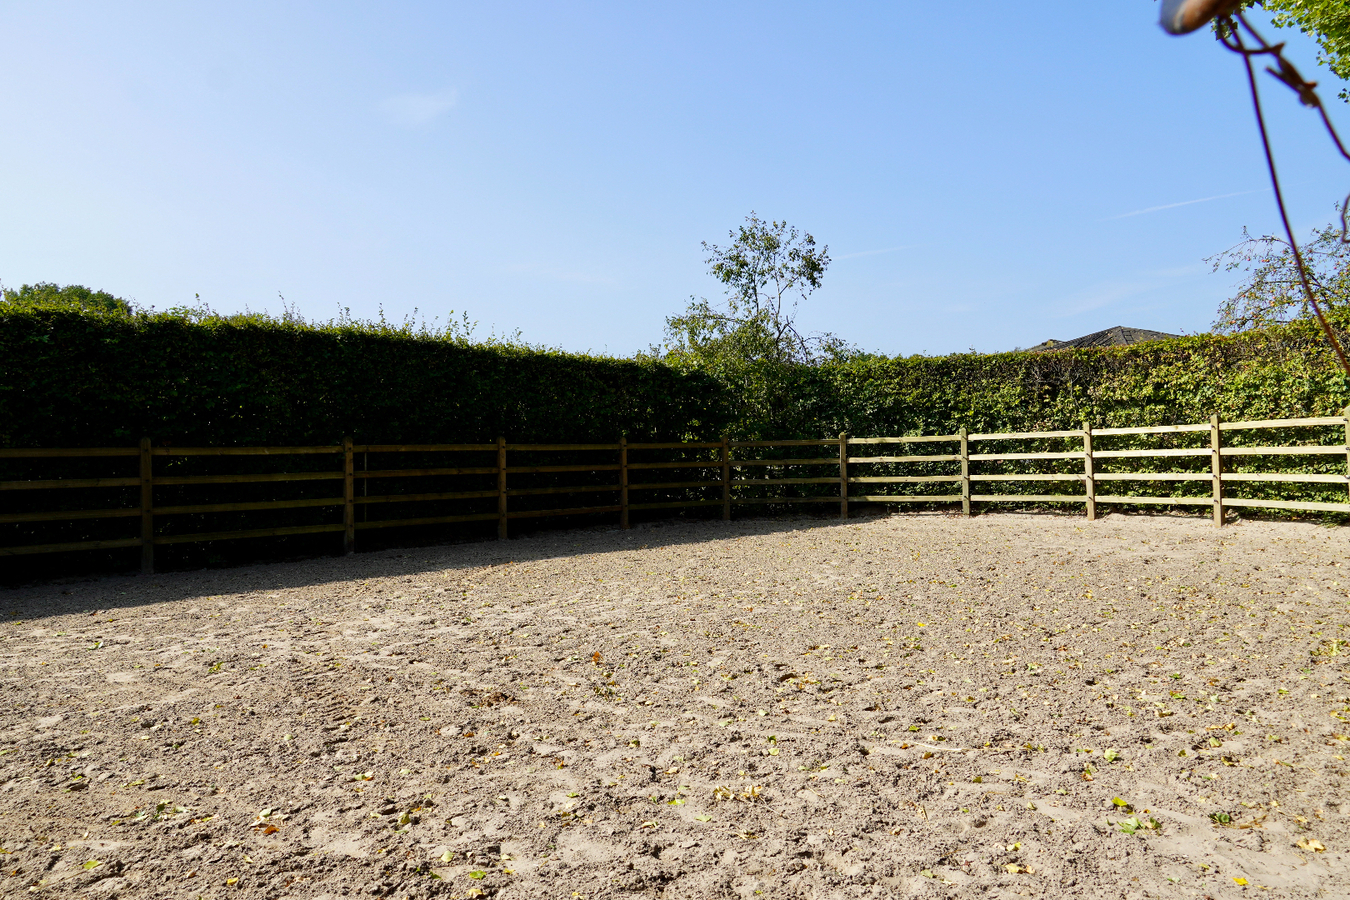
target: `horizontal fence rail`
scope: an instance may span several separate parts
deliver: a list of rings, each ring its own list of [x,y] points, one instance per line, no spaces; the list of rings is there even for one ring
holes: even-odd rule
[[[54,524],[136,519],[129,533],[84,534],[80,539],[0,545],[0,557],[139,547],[142,571],[153,571],[155,546],[340,532],[345,552],[354,552],[359,531],[495,521],[498,539],[507,539],[512,520],[618,514],[620,526],[629,528],[631,512],[717,507],[727,520],[735,507],[788,507],[799,504],[838,504],[841,518],[857,503],[959,505],[969,515],[973,504],[1036,503],[1083,504],[1089,519],[1097,518],[1099,504],[1209,506],[1216,526],[1230,508],[1350,513],[1350,414],[1342,416],[1195,424],[1028,432],[866,437],[771,441],[557,443],[356,444],[350,439],[333,446],[184,448],[156,447],[143,438],[138,447],[0,449],[0,466],[35,460],[85,461],[77,476],[52,478],[47,471],[24,478],[0,477],[2,526],[34,528]],[[213,517],[283,512],[305,520],[246,528],[209,527]],[[201,492],[224,485],[235,492],[288,486],[301,496],[219,500]],[[256,471],[207,471],[214,459],[253,465]],[[1173,492],[1129,493],[1128,487],[1171,483]],[[87,508],[60,508],[73,489]],[[1312,485],[1316,500],[1280,493]],[[120,503],[95,505],[89,494],[121,497]],[[1270,430],[1297,432],[1283,444],[1271,439]],[[1122,485],[1126,492],[1099,494],[1101,485]],[[84,477],[101,464],[121,469]],[[1283,464],[1302,471],[1273,471]]]

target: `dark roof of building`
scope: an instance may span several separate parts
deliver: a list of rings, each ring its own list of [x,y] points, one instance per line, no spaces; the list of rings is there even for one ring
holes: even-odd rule
[[[1179,335],[1144,329],[1117,326],[1066,341],[1060,341],[1052,339],[1027,349],[1037,351],[1079,348],[1123,346],[1148,341],[1175,338]]]

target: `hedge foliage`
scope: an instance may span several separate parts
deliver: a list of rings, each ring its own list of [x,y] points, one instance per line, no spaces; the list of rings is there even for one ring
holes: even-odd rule
[[[1200,335],[1121,348],[897,358],[870,356],[816,366],[730,365],[712,371],[680,370],[653,358],[623,360],[468,341],[384,325],[349,323],[315,325],[250,316],[123,315],[89,310],[0,305],[0,447],[129,445],[143,435],[177,445],[332,444],[348,433],[359,442],[450,442],[491,440],[501,433],[514,442],[640,440],[775,438],[952,433],[963,425],[976,432],[1076,428],[1085,420],[1099,427],[1204,422],[1215,411],[1227,420],[1339,414],[1350,402],[1350,388],[1314,323],[1304,321],[1229,336]],[[1343,336],[1350,328],[1350,316],[1336,322]]]
[[[866,358],[779,373],[776,390],[764,374],[743,373],[765,384],[748,391],[728,391],[741,405],[731,415],[744,432],[766,437],[828,436],[845,430],[854,435],[951,434],[964,425],[973,432],[1011,432],[1078,428],[1085,420],[1100,428],[1206,422],[1216,412],[1226,421],[1338,415],[1350,404],[1350,386],[1315,323],[1300,322],[1230,336],[1200,335],[1118,348],[1095,348],[1036,353],[958,354],[942,357]],[[1344,342],[1350,315],[1337,322]]]
[[[708,440],[858,436],[1071,430],[1090,420],[1096,427],[1201,423],[1217,412],[1227,421],[1339,414],[1350,402],[1350,388],[1314,324],[1299,322],[1231,336],[1203,335],[1124,348],[898,358],[867,356],[813,366],[717,361],[705,368],[681,368],[651,357],[624,360],[540,350],[507,343],[473,344],[460,332],[433,333],[379,323],[306,324],[295,320],[179,312],[160,314],[0,301],[0,447],[133,446],[141,436],[176,446],[335,445],[347,434],[360,443],[486,443],[503,434],[513,443]],[[332,535],[162,546],[160,564],[175,567],[334,551]],[[329,498],[331,480],[157,488],[156,502],[166,505]],[[162,533],[201,533],[327,523],[335,513],[330,506],[273,511],[176,514],[155,524]],[[137,519],[82,519],[0,525],[0,546],[116,539],[133,535]],[[137,506],[137,487],[10,492],[4,513]],[[0,459],[0,480],[124,477],[134,472],[135,459]],[[162,475],[241,474],[276,465],[269,457],[163,457],[155,464]],[[1228,496],[1345,502],[1345,486],[1233,483]],[[1245,471],[1345,474],[1344,456],[1241,457]],[[485,476],[446,475],[375,486],[392,494],[490,489],[496,481]],[[1208,477],[1189,482],[1102,482],[1098,494],[1205,496]],[[490,500],[383,505],[375,519],[490,511]],[[1102,471],[1208,471],[1208,454],[1108,462]],[[977,463],[978,473],[1082,474],[1081,459]],[[362,546],[488,534],[493,526],[477,524],[414,535],[399,529],[363,533]],[[1102,437],[1096,449],[1207,446],[1207,432],[1144,437]],[[955,464],[937,459],[930,463],[874,463],[850,470],[855,475],[951,475]],[[52,554],[6,567],[0,580],[65,573],[72,564]],[[1031,442],[985,442],[976,451],[1081,450],[1080,437]],[[111,550],[79,556],[88,571],[135,565],[133,551]],[[949,489],[940,483],[869,484],[868,493],[928,495]],[[1000,493],[1029,494],[1077,487],[1044,482],[984,482]],[[512,475],[514,488],[574,484],[581,475]],[[1338,428],[1307,428],[1275,438],[1339,444]],[[831,494],[834,485],[790,485],[763,496],[798,498]],[[644,491],[641,502],[705,498],[701,488]],[[513,456],[513,465],[595,462],[595,451],[582,451],[575,458]],[[359,466],[444,466],[435,454],[389,462],[376,455]],[[288,457],[287,472],[331,469],[332,457]],[[573,501],[565,493],[513,499],[513,509]],[[1228,432],[1229,443],[1270,443],[1269,433]],[[694,459],[681,451],[647,451],[644,460]],[[802,448],[768,448],[762,458],[802,457]],[[949,445],[927,444],[916,452],[952,453]],[[571,520],[557,517],[531,527],[563,527]],[[1350,315],[1336,322],[1344,335]]]
[[[115,315],[67,308],[7,308],[0,304],[0,447],[132,445],[141,436],[176,445],[282,445],[335,444],[349,433],[359,442],[489,442],[504,433],[516,441],[615,441],[621,432],[665,440],[681,438],[691,429],[718,431],[728,425],[721,417],[726,407],[719,385],[705,375],[679,372],[654,361],[597,358],[504,345],[479,345],[402,328],[355,323],[316,326],[252,316]]]

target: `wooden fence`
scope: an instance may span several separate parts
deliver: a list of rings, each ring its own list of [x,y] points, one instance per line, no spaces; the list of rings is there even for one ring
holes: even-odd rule
[[[1275,420],[1140,427],[1013,433],[982,433],[813,440],[563,444],[511,444],[501,437],[494,443],[442,445],[342,445],[309,447],[158,448],[143,438],[138,448],[0,449],[0,460],[79,461],[85,466],[126,463],[124,474],[94,473],[94,477],[30,477],[0,481],[0,499],[25,509],[0,512],[0,526],[13,526],[16,537],[41,524],[112,519],[133,520],[125,535],[0,546],[0,557],[139,547],[142,571],[153,572],[155,547],[172,544],[339,532],[349,554],[360,531],[495,521],[498,539],[507,539],[511,519],[614,514],[625,529],[633,512],[719,506],[723,520],[739,505],[838,504],[841,518],[857,503],[956,505],[970,515],[973,504],[1028,503],[1083,504],[1091,520],[1101,504],[1209,505],[1216,526],[1230,507],[1350,513],[1350,415]],[[326,521],[221,530],[209,528],[212,515],[290,513],[312,509]],[[321,495],[238,500],[243,485],[272,486],[279,483],[319,490]],[[106,490],[121,494],[121,505],[76,509],[52,498],[105,496]],[[202,460],[251,460],[252,472],[199,471]],[[1175,484],[1169,493],[1098,493],[1106,485],[1144,485]],[[202,503],[202,492],[225,485],[236,499]],[[1310,484],[1318,497],[1272,495]],[[1079,487],[1075,492],[1035,493],[1038,484]],[[1285,443],[1261,439],[1272,430],[1285,432]],[[571,498],[597,495],[600,502],[579,503]]]

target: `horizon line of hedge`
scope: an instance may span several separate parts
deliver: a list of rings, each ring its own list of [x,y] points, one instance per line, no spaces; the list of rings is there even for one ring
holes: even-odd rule
[[[90,310],[0,305],[0,447],[123,446],[143,437],[181,445],[333,444],[350,434],[360,442],[473,443],[505,435],[514,441],[711,440],[723,435],[751,439],[953,433],[963,425],[973,431],[1025,431],[1076,428],[1085,420],[1103,427],[1204,422],[1214,412],[1229,420],[1340,414],[1350,403],[1350,386],[1314,322],[1302,321],[1231,335],[1197,335],[1114,348],[890,358],[872,355],[811,366],[731,362],[700,372],[648,357],[617,359],[533,348],[504,342],[471,343],[462,336],[355,322],[312,324],[256,316],[207,316],[166,313],[115,314]],[[1350,333],[1350,312],[1333,316],[1339,333]]]

